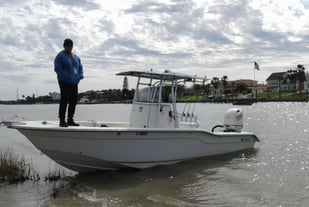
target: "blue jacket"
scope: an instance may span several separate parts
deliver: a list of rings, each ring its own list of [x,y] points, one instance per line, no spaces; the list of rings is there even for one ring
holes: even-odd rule
[[[63,51],[59,52],[56,57],[54,61],[54,69],[57,74],[58,81],[60,81],[71,84],[78,84],[80,80],[84,78],[83,73],[83,67],[78,56],[72,53],[72,58],[73,56],[74,62],[72,59],[69,55],[65,53],[64,49]]]

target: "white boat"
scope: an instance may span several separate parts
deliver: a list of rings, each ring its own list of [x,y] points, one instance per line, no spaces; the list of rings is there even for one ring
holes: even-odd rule
[[[224,125],[216,126],[210,132],[199,128],[199,121],[196,115],[191,114],[178,113],[176,105],[177,86],[189,81],[205,81],[204,78],[165,71],[161,72],[155,72],[151,70],[146,72],[136,71],[121,72],[116,75],[137,77],[137,85],[132,106],[131,116],[129,122],[116,122],[84,121],[78,122],[81,126],[73,127],[59,127],[59,121],[36,121],[6,122],[5,124],[10,128],[16,129],[31,141],[34,146],[53,160],[67,168],[79,172],[86,172],[100,170],[113,170],[130,167],[142,169],[162,165],[168,165],[206,156],[217,155],[252,148],[259,139],[252,133],[242,131],[243,121],[242,109],[229,109],[225,116]],[[216,127],[222,127],[221,131],[215,132]]]

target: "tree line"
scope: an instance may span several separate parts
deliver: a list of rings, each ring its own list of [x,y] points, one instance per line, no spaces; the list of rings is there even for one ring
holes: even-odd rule
[[[178,97],[191,96],[201,96],[205,97],[211,95],[215,92],[220,91],[221,94],[225,94],[227,96],[236,96],[241,93],[252,93],[250,87],[243,83],[239,83],[227,89],[228,80],[228,76],[224,75],[221,78],[217,77],[213,77],[210,83],[205,84],[205,82],[201,83],[195,83],[190,87],[187,88],[181,85],[178,88]],[[129,102],[134,98],[135,89],[129,89],[129,86],[127,77],[124,77],[122,89],[91,90],[90,91],[82,92],[78,94],[80,100],[85,97],[90,103],[99,103],[122,102]],[[305,68],[303,65],[298,64],[296,67],[287,71],[287,77],[280,77],[279,84],[283,81],[287,81],[291,83],[295,84],[294,88],[301,93],[304,88],[304,82],[306,81]],[[44,96],[40,96],[36,97],[34,93],[32,96],[27,96],[23,95],[21,100],[13,101],[0,101],[0,104],[6,104],[15,103],[25,104],[48,103],[58,103],[60,100],[54,100],[48,95]],[[296,83],[299,82],[299,87],[296,89]],[[280,84],[279,86],[279,94],[280,92]]]

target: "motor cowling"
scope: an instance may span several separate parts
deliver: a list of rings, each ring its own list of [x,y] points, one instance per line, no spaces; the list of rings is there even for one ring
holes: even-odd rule
[[[232,109],[228,109],[225,114],[224,121],[223,126],[224,124],[224,131],[229,132],[241,132],[241,131],[243,127],[243,110],[239,108],[230,108]]]

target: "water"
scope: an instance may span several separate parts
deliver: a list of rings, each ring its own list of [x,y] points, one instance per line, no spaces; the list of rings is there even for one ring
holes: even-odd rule
[[[135,207],[170,206],[182,207],[211,206],[309,206],[309,126],[308,122],[309,104],[305,103],[259,103],[251,106],[236,106],[244,109],[244,131],[250,131],[255,133],[261,141],[255,145],[255,149],[238,153],[202,159],[165,167],[160,167],[144,170],[130,170],[79,175],[71,171],[64,171],[69,175],[67,179],[55,182],[49,182],[42,180],[37,182],[29,181],[18,184],[0,186],[0,207],[5,206],[19,207],[46,206],[56,207],[65,206],[69,207],[76,206],[102,207],[107,206]],[[36,169],[42,176],[58,166],[55,163],[35,149],[30,142],[16,131],[2,127],[0,131],[0,149],[12,149],[15,153],[20,154],[33,163]],[[128,121],[131,105],[112,105],[78,105],[76,116],[75,120]],[[27,120],[53,120],[57,118],[57,105],[0,105],[0,117],[5,118],[16,115]],[[233,106],[229,104],[197,104],[195,110],[201,121],[201,128],[211,129],[215,124],[222,124],[225,111]],[[184,105],[179,105],[179,110],[182,111]]]

